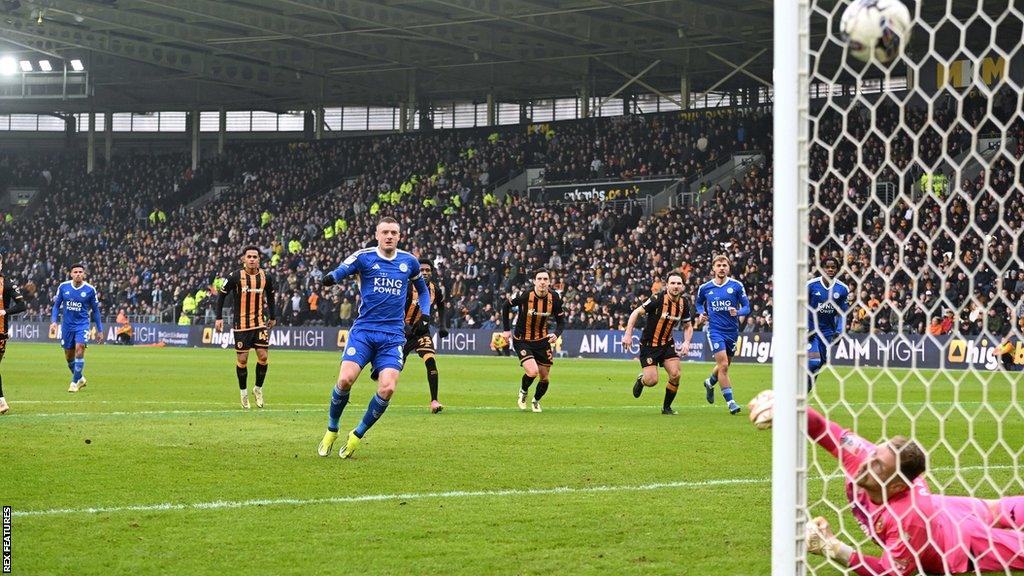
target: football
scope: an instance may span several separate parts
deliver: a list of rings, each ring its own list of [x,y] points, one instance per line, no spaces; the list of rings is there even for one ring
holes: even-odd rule
[[[889,63],[898,56],[909,41],[912,27],[912,21],[909,9],[899,0],[853,0],[843,13],[840,23],[840,35],[850,54],[857,59],[866,62],[873,59],[882,63]]]
[[[768,389],[760,393],[751,400],[748,404],[748,410],[749,418],[756,428],[762,430],[771,428],[774,409],[774,394],[772,390]]]

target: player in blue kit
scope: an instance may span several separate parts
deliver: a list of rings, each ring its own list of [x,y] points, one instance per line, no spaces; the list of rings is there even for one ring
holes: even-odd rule
[[[68,392],[74,393],[86,386],[86,380],[83,374],[85,362],[84,357],[88,342],[91,322],[95,322],[97,341],[102,342],[104,334],[98,298],[95,288],[85,281],[85,270],[83,264],[74,264],[70,269],[71,280],[61,283],[57,288],[52,309],[50,331],[55,332],[58,327],[57,321],[60,315],[61,343],[65,353],[65,358],[72,377]]]
[[[349,434],[346,444],[338,453],[343,458],[349,458],[367,431],[383,414],[395,389],[403,363],[403,350],[406,340],[405,306],[410,282],[414,283],[422,316],[417,322],[426,325],[430,316],[430,290],[421,275],[419,260],[412,254],[396,249],[401,233],[396,219],[384,217],[377,224],[375,236],[379,246],[361,250],[351,255],[336,269],[323,277],[322,284],[330,287],[349,275],[359,274],[361,299],[357,318],[349,334],[336,384],[332,392],[327,430],[318,447],[319,456],[328,456],[338,436],[340,418],[350,396],[350,390],[365,365],[371,362],[378,381],[378,387],[361,421]]]
[[[707,336],[716,365],[710,377],[704,381],[707,403],[714,403],[714,386],[719,382],[730,413],[734,415],[740,412],[740,406],[734,401],[731,382],[728,372],[735,350],[739,329],[739,317],[749,315],[750,305],[742,284],[728,276],[731,265],[729,258],[724,255],[716,255],[712,262],[713,278],[698,288],[695,307],[703,320],[707,320],[709,324]]]
[[[844,332],[845,316],[849,308],[849,287],[835,277],[839,270],[839,261],[833,257],[828,257],[823,260],[821,269],[822,275],[811,280],[807,283],[808,295],[808,382],[808,392],[812,389],[817,375],[828,361],[830,345]]]

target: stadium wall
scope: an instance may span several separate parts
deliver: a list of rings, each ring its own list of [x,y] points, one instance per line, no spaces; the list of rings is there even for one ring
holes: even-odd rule
[[[862,335],[845,335],[831,349],[831,363],[842,366],[880,367],[996,370],[999,366],[997,348],[1001,342],[982,336],[967,338],[952,336],[936,337],[898,334]],[[134,345],[221,348],[232,348],[234,343],[230,331],[219,332],[208,326],[183,326],[145,323],[132,325]],[[639,338],[634,336],[632,350],[625,350],[621,341],[622,331],[566,330],[556,345],[556,358],[636,359]],[[271,333],[271,347],[285,349],[339,351],[346,346],[349,330],[335,327],[307,326],[276,327]],[[496,355],[490,348],[491,339],[498,331],[491,329],[452,330],[447,338],[433,337],[439,354],[470,355]],[[744,333],[738,340],[735,362],[770,364],[774,351],[772,333]],[[57,343],[61,330],[49,331],[49,324],[41,322],[14,323],[9,332],[11,341],[48,342]],[[695,331],[687,361],[711,362],[704,331]],[[1016,342],[1015,362],[1024,366],[1024,343]],[[115,342],[115,326],[108,326],[106,336],[108,343]]]

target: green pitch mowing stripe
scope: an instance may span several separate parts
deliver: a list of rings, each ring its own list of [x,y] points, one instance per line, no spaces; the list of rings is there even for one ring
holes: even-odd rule
[[[709,407],[701,383],[711,368],[709,364],[685,364],[674,417],[660,415],[664,381],[635,400],[629,392],[638,370],[636,362],[556,359],[542,415],[515,408],[521,370],[514,358],[439,356],[440,398],[450,409],[431,416],[424,368],[418,358],[410,358],[388,412],[369,433],[352,460],[315,456],[340,358],[337,354],[271,350],[265,410],[243,411],[238,404],[233,350],[90,347],[86,359],[87,388],[78,394],[66,393],[69,376],[59,347],[12,342],[0,368],[12,413],[0,419],[0,503],[14,507],[12,566],[15,574],[472,574],[641,574],[764,575],[770,572],[770,433],[755,431],[743,415],[730,417],[720,396]],[[949,492],[992,496],[998,489],[1023,492],[1017,449],[1024,444],[1024,422],[1015,383],[984,383],[968,374],[954,389],[948,377],[926,372],[912,381],[910,372],[848,371],[841,386],[831,373],[820,378],[812,402],[869,439],[912,431],[932,453],[932,484]],[[740,405],[770,384],[770,367],[739,364],[730,369]],[[809,481],[809,494],[845,509],[845,498],[831,458],[818,455],[826,479]],[[375,387],[363,375],[340,422],[346,431],[358,422]]]

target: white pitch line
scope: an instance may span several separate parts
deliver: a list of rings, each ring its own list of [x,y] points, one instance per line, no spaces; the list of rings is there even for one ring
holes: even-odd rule
[[[733,485],[768,484],[771,478],[750,478],[715,479],[698,481],[678,481],[633,485],[605,485],[590,487],[574,487],[566,486],[547,488],[433,492],[425,493],[377,494],[307,499],[299,498],[261,499],[233,501],[218,501],[191,503],[168,503],[122,506],[13,511],[14,517],[35,517],[80,514],[98,514],[132,512],[192,511],[234,509],[263,506],[300,506],[330,504],[342,504],[398,500],[415,500],[449,498],[465,498],[605,493],[610,492],[643,492],[663,489],[694,488]],[[1015,469],[1014,465],[965,466],[958,471]],[[821,480],[838,479],[842,477],[839,472],[822,476],[811,476],[809,480]],[[951,467],[939,467],[931,471],[936,472],[958,470]]]
[[[242,409],[221,407],[217,408],[186,410],[129,410],[107,411],[41,413],[11,413],[4,418],[10,419],[50,418],[59,417],[118,417],[207,414],[246,414]],[[554,412],[640,410],[653,410],[651,405],[628,405],[578,406],[554,406],[548,410]],[[274,406],[287,408],[266,408],[253,412],[295,413],[322,412],[327,403],[275,403]],[[906,408],[925,407],[979,406],[988,404],[987,402],[961,402],[874,403],[875,407],[894,407],[898,406]],[[212,402],[190,402],[124,401],[84,400],[76,403],[85,404],[140,405],[163,404],[186,404],[212,407],[225,405]],[[518,412],[518,408],[501,406],[456,406],[448,405],[448,412]],[[683,411],[697,411],[714,410],[717,406],[701,404],[702,405],[677,405],[675,409]],[[390,410],[411,411],[423,411],[419,405],[395,405]],[[48,403],[48,401],[24,400],[18,403]]]
[[[295,408],[281,409],[269,408],[246,411],[240,408],[230,408],[195,410],[154,410],[120,411],[66,412],[50,413],[10,413],[3,418],[8,419],[20,419],[66,417],[149,416],[169,415],[214,414],[241,415],[266,412],[281,413],[317,413],[326,412],[327,403],[321,404],[299,404],[295,406],[321,406],[317,408]],[[553,412],[638,410],[657,411],[652,405],[608,405],[606,406],[566,406],[551,408],[546,411]],[[517,407],[485,406],[472,406],[462,407],[448,405],[445,412],[522,412]],[[401,406],[392,406],[389,410],[412,411],[420,411],[426,413],[426,408],[420,406],[405,405]],[[713,409],[713,406],[676,406],[680,410],[704,410]],[[278,406],[287,406],[282,404],[274,404]]]
[[[611,492],[639,492],[663,489],[690,488],[729,485],[760,484],[770,482],[767,478],[740,478],[700,481],[681,481],[635,485],[606,485],[590,487],[571,487],[567,486],[547,488],[465,491],[461,490],[444,492],[364,495],[310,499],[292,498],[204,502],[188,504],[164,503],[160,504],[70,509],[56,509],[12,512],[15,517],[134,512],[234,509],[261,506],[296,506],[369,502],[399,500],[415,500],[445,498],[460,498],[584,494]]]

